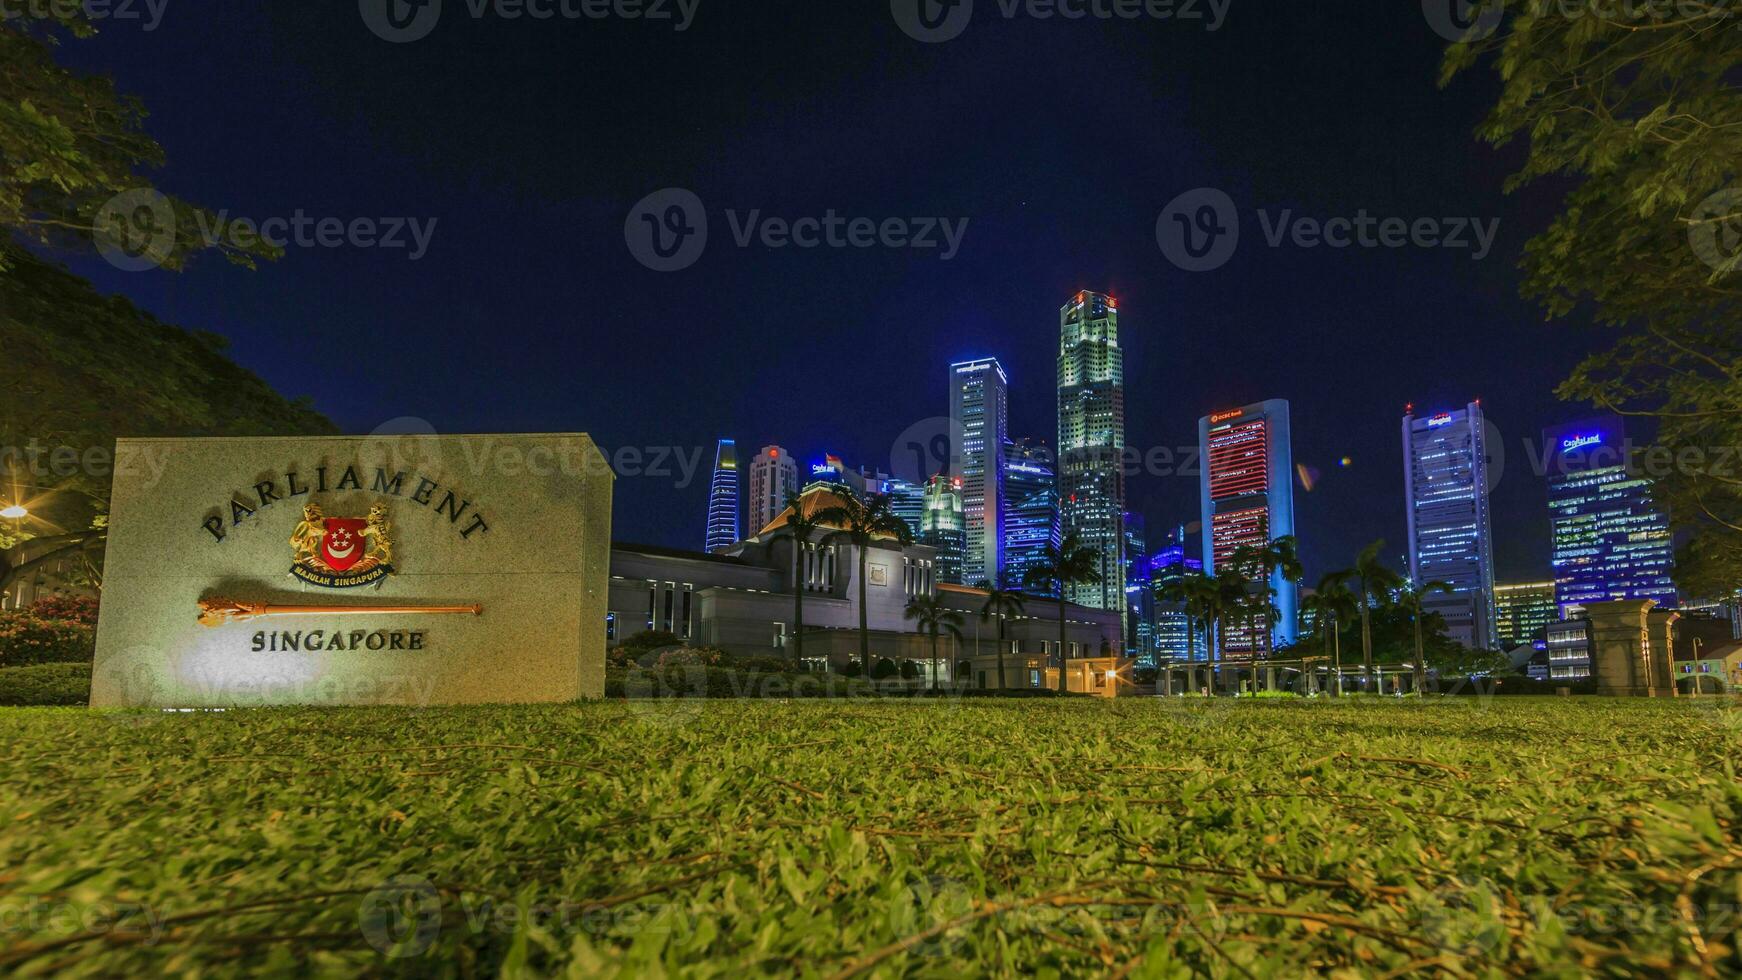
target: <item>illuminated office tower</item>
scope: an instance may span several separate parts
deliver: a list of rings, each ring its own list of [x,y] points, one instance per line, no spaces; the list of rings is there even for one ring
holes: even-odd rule
[[[1261,549],[1276,539],[1295,534],[1293,510],[1289,402],[1276,399],[1211,414],[1199,420],[1201,512],[1204,572],[1213,576],[1242,545]],[[1271,579],[1277,613],[1270,638],[1242,621],[1224,627],[1224,650],[1233,657],[1266,656],[1273,648],[1294,643],[1298,632],[1298,586],[1278,572]]]
[[[1168,586],[1190,574],[1203,573],[1202,560],[1186,556],[1185,529],[1181,527],[1172,531],[1168,546],[1159,551],[1148,560],[1149,586],[1154,597],[1155,620],[1153,645],[1156,659],[1165,661],[1209,660],[1209,646],[1202,630],[1191,622],[1183,603],[1167,598]]]
[[[787,495],[799,493],[800,486],[797,462],[786,450],[777,446],[767,446],[758,452],[749,469],[749,519],[747,528],[752,535],[757,534],[785,510]]]
[[[905,522],[916,540],[921,536],[927,504],[927,487],[914,484],[898,478],[883,478],[874,481],[881,488],[872,492],[881,493],[889,498],[891,512]]]
[[[1044,550],[1049,545],[1056,547],[1061,539],[1056,474],[1046,447],[1031,447],[1025,439],[1006,447],[1005,490],[1008,506],[1005,523],[1005,544],[1002,584],[1005,589],[1024,589],[1027,573],[1044,560]]]
[[[726,551],[739,540],[739,479],[735,441],[730,439],[720,439],[717,445],[716,458],[710,490],[705,550],[712,553]]]
[[[967,542],[962,575],[967,582],[998,581],[1002,560],[1006,498],[1004,491],[1005,446],[1008,441],[1008,380],[997,359],[984,358],[950,365],[950,417],[960,428],[962,442],[950,476],[961,478]]]
[[[1100,583],[1072,585],[1067,598],[1084,606],[1121,612],[1122,620],[1130,620],[1125,595],[1123,514],[1125,500],[1123,468],[1124,428],[1123,354],[1118,341],[1117,300],[1104,294],[1080,291],[1061,309],[1058,369],[1058,460],[1060,507],[1064,532],[1077,534],[1082,544],[1100,552]]]
[[[1451,640],[1473,649],[1491,649],[1497,646],[1495,615],[1485,421],[1479,401],[1462,408],[1417,416],[1410,409],[1402,420],[1410,580],[1417,585],[1439,580],[1453,588],[1451,593],[1436,591],[1423,597],[1423,609],[1441,614]]]
[[[924,490],[924,508],[918,542],[937,550],[937,581],[953,584],[964,584],[964,561],[966,549],[966,528],[961,479],[940,475],[931,478]]]
[[[1125,559],[1124,583],[1128,616],[1126,642],[1128,655],[1136,655],[1140,666],[1154,666],[1153,653],[1155,625],[1155,605],[1150,583],[1144,520],[1140,514],[1127,512],[1122,515],[1123,527],[1123,543]]]
[[[1558,620],[1554,581],[1495,585],[1496,627],[1501,650],[1509,650],[1531,641],[1537,631]]]
[[[1630,468],[1624,424],[1619,416],[1602,416],[1544,431],[1551,517],[1556,601],[1563,618],[1570,608],[1593,602],[1628,599],[1651,599],[1668,608],[1678,604],[1672,579],[1673,547],[1667,516],[1655,505],[1651,481]]]

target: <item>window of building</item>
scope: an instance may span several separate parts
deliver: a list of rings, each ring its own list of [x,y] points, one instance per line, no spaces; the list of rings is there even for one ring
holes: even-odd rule
[[[648,580],[649,592],[645,629],[651,631],[655,629],[657,604],[658,586],[657,581]]]
[[[672,582],[666,582],[663,609],[663,630],[671,633],[674,629],[674,613],[676,584]]]
[[[615,613],[608,613],[606,616],[606,637],[608,642],[615,641],[617,637],[617,621]]]
[[[773,647],[780,649],[785,649],[787,638],[787,633],[786,624],[782,622],[777,622],[773,624]]]
[[[1029,669],[1029,686],[1032,688],[1039,688],[1041,685],[1041,672],[1037,669]]]

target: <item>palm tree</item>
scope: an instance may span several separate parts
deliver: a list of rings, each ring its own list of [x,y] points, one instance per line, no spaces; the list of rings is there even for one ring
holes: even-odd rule
[[[817,512],[813,517],[819,524],[838,528],[825,537],[825,542],[844,537],[856,547],[858,555],[858,602],[861,663],[867,678],[871,671],[867,609],[867,560],[869,546],[875,537],[892,538],[904,546],[912,542],[912,533],[909,525],[892,511],[890,497],[876,494],[863,498],[849,488],[840,485],[831,491],[840,502]]]
[[[1411,610],[1414,627],[1414,645],[1415,653],[1414,676],[1414,690],[1420,694],[1426,687],[1426,673],[1424,655],[1422,602],[1430,594],[1436,592],[1451,594],[1455,593],[1455,588],[1449,583],[1439,580],[1431,580],[1418,586],[1412,585],[1403,591],[1403,603]]]
[[[986,592],[987,598],[980,611],[980,620],[984,622],[995,617],[997,621],[997,650],[998,688],[1003,691],[1006,687],[1004,648],[1007,617],[1022,614],[1024,610],[1024,597],[1020,592],[1001,589],[988,580],[981,580],[975,587]]]
[[[1265,573],[1264,579],[1267,584],[1279,573],[1285,583],[1297,583],[1304,574],[1304,569],[1298,557],[1297,539],[1289,534],[1273,540],[1260,553],[1260,561]],[[1267,636],[1274,637],[1276,608],[1273,603],[1265,603]]]
[[[802,660],[803,652],[802,646],[804,629],[803,602],[807,584],[804,575],[804,557],[813,535],[822,526],[814,515],[806,517],[802,504],[802,494],[788,493],[785,499],[788,512],[786,528],[793,535],[794,547],[794,564],[793,577],[794,599],[794,629],[792,649],[792,660],[796,663]]]
[[[1357,614],[1357,607],[1354,595],[1347,587],[1347,580],[1354,574],[1353,570],[1338,570],[1324,574],[1318,581],[1313,599],[1319,612],[1318,627],[1322,631],[1326,640],[1328,654],[1333,645],[1332,663],[1335,676],[1333,690],[1339,697],[1342,693],[1341,647],[1341,629],[1345,622]]]
[[[1251,629],[1252,582],[1238,565],[1231,563],[1210,577],[1206,605],[1216,636],[1216,659],[1218,663],[1226,659],[1228,625],[1231,620],[1244,621]]]
[[[1386,546],[1382,538],[1371,543],[1358,554],[1351,575],[1359,581],[1358,595],[1362,632],[1363,654],[1363,671],[1368,683],[1372,682],[1374,669],[1370,611],[1373,601],[1390,602],[1390,590],[1402,584],[1403,577],[1383,564],[1378,553]]]
[[[1044,547],[1040,561],[1030,568],[1025,577],[1024,585],[1038,590],[1043,594],[1056,594],[1058,602],[1058,643],[1059,665],[1058,689],[1062,694],[1067,690],[1066,673],[1066,636],[1065,617],[1066,595],[1072,584],[1097,584],[1101,582],[1099,549],[1083,544],[1078,534],[1069,533],[1056,547],[1050,543]]]
[[[935,597],[922,595],[911,598],[904,612],[905,618],[915,620],[921,633],[929,635],[931,639],[934,690],[941,690],[941,673],[939,669],[938,644],[940,632],[947,632],[959,641],[962,635],[960,628],[962,617],[960,613],[944,606]]]

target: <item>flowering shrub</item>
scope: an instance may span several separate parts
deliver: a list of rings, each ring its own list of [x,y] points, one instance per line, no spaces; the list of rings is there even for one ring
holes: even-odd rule
[[[714,648],[697,647],[693,648],[680,648],[667,650],[660,655],[655,665],[656,668],[697,666],[714,667],[722,665],[726,658],[723,652]]]
[[[28,608],[28,614],[40,619],[51,620],[64,620],[92,627],[97,626],[98,612],[98,601],[95,597],[55,595],[39,599]]]
[[[38,618],[33,609],[29,611],[0,613],[0,667],[50,663],[74,662],[91,663],[94,657],[94,627],[74,620]]]

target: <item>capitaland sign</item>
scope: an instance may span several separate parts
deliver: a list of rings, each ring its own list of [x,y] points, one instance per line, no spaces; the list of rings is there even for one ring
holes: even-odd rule
[[[592,439],[580,434],[123,440],[119,450],[148,453],[166,464],[158,474],[116,475],[92,696],[94,706],[189,707],[277,704],[444,704],[557,702],[602,695],[612,476]],[[582,465],[535,471],[514,461],[573,459]]]

